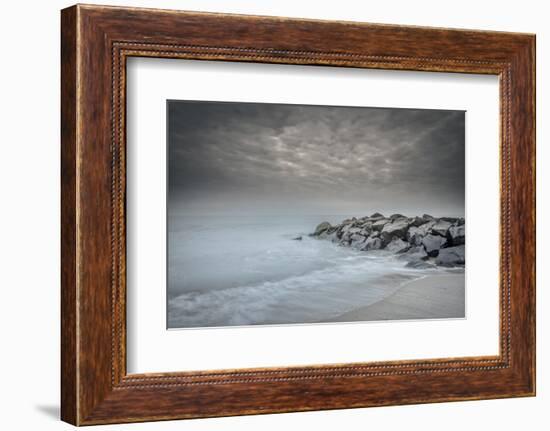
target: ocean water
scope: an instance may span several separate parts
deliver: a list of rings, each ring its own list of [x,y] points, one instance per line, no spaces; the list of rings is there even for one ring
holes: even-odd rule
[[[222,216],[173,216],[169,218],[168,252],[168,328],[241,326],[246,325],[311,323],[327,321],[353,309],[374,303],[392,294],[405,282],[424,277],[439,270],[419,270],[405,268],[405,262],[384,251],[362,252],[308,236],[321,221],[338,223],[347,216],[334,216],[268,217]],[[302,235],[302,241],[292,239]]]

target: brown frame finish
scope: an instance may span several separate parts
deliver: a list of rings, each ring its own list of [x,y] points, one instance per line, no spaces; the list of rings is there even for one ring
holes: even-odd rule
[[[112,7],[76,5],[62,11],[61,45],[62,49],[62,149],[62,326],[61,419],[77,425],[345,408],[525,396],[535,395],[535,35],[382,25]],[[473,357],[412,361],[342,364],[320,366],[126,375],[125,328],[125,66],[128,56],[136,56],[351,67],[492,74],[500,76],[501,134],[501,182],[500,355],[493,357]]]

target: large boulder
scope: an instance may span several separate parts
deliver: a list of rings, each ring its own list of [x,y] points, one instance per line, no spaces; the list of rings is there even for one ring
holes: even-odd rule
[[[365,242],[363,247],[361,250],[367,251],[372,250],[377,250],[382,248],[383,246],[382,239],[378,238],[369,237]]]
[[[372,229],[373,221],[368,220],[366,221],[361,221],[361,223],[359,225],[360,228],[364,231],[370,232]]]
[[[450,244],[454,246],[465,244],[465,225],[461,225],[459,226],[451,226],[448,231],[447,234],[447,238]]]
[[[436,222],[432,220],[419,226],[411,226],[408,231],[406,237],[409,242],[413,245],[422,245],[422,239],[427,235],[431,228]]]
[[[381,219],[386,218],[380,213],[376,212],[369,217],[371,219]]]
[[[366,242],[366,237],[358,233],[355,233],[351,235],[349,245],[354,248],[360,249],[363,247],[365,240]]]
[[[447,242],[446,238],[438,235],[429,234],[423,238],[422,243],[425,249],[427,254],[431,257],[435,257],[438,255],[439,251]]]
[[[448,266],[465,265],[465,245],[458,245],[460,246],[451,247],[440,250],[435,262],[439,265],[444,266]]]
[[[384,227],[386,224],[390,222],[390,221],[391,220],[383,218],[385,219],[380,219],[376,221],[372,224],[372,230],[375,231],[381,231]]]
[[[407,239],[411,245],[415,246],[419,246],[422,244],[422,240],[424,236],[418,228],[413,226],[414,227],[411,227],[407,233]]]
[[[370,235],[372,232],[372,230],[371,226],[362,226],[360,231],[360,235],[361,234],[365,236],[370,236]]]
[[[436,234],[444,237],[446,236],[448,231],[452,224],[451,222],[441,219],[440,219],[432,226],[431,231]]]
[[[423,246],[412,246],[404,253],[399,256],[399,259],[402,260],[414,261],[419,260],[424,260],[428,259],[428,255]]]
[[[381,236],[382,240],[388,242],[394,237],[400,238],[402,239],[406,238],[406,235],[410,224],[408,219],[404,218],[400,218],[384,225],[381,232]]]
[[[346,225],[348,226],[344,231],[340,237],[342,243],[350,244],[353,236],[356,235],[361,235],[362,231],[362,229],[358,227],[354,227],[351,225]]]
[[[418,227],[424,224],[430,220],[425,220],[425,219],[421,217],[415,216],[411,221],[411,225],[417,227]]]
[[[393,239],[386,247],[387,250],[393,253],[402,253],[406,251],[411,247],[409,243],[399,238],[395,237]]]
[[[330,223],[326,221],[321,223],[316,227],[316,228],[314,232],[314,236],[318,236],[322,233],[326,231],[332,227]]]
[[[393,221],[401,218],[407,218],[404,215],[397,213],[396,214],[392,214],[389,218]]]
[[[323,231],[319,234],[316,236],[320,239],[332,239],[337,238],[337,234],[336,231],[333,231],[329,229]]]

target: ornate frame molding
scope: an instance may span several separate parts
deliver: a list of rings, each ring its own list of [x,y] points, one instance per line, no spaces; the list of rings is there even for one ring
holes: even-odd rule
[[[534,35],[343,23],[78,5],[62,11],[62,340],[62,419],[74,424],[90,424],[383,405],[533,395],[535,374],[534,211]],[[431,360],[342,364],[320,366],[126,375],[125,153],[126,149],[126,59],[131,56],[336,66],[348,67],[493,74],[500,76],[501,128],[501,208],[500,355],[493,357],[444,358]],[[319,42],[308,42],[307,35],[321,35]],[[258,35],[254,30],[269,28]],[[530,215],[520,220],[518,213]]]

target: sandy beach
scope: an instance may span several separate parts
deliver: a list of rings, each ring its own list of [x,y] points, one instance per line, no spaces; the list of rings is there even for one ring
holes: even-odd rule
[[[358,308],[331,319],[332,322],[363,321],[444,318],[460,318],[465,317],[465,274],[457,274],[431,275],[424,278],[406,283],[398,290],[387,298],[368,306]]]

